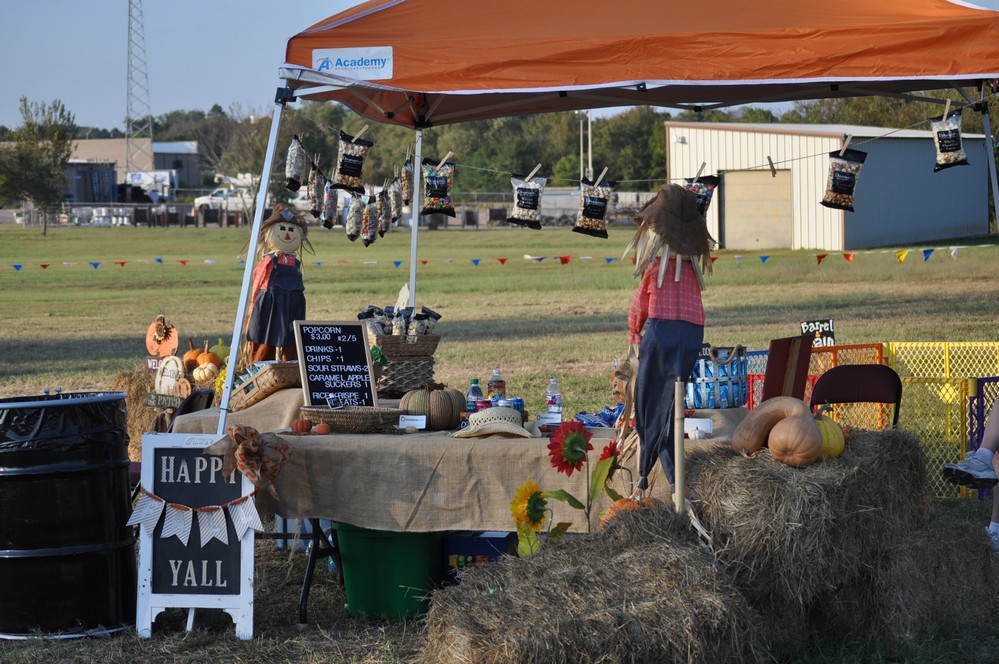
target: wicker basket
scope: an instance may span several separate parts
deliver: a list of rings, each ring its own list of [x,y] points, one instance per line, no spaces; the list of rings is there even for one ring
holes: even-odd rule
[[[280,390],[302,385],[299,364],[295,363],[277,363],[267,365],[239,386],[234,386],[230,395],[230,410],[234,412],[251,406]]]
[[[429,357],[433,355],[440,341],[440,335],[426,334],[428,335],[381,335],[369,336],[369,346],[377,345],[390,360],[401,357]]]
[[[403,357],[405,358],[390,359],[390,363],[382,367],[382,372],[376,383],[376,390],[379,398],[397,398],[409,391],[434,380],[434,357]]]
[[[326,422],[330,427],[332,432],[347,433],[370,433],[392,431],[397,431],[396,425],[400,416],[406,412],[400,409],[364,406],[352,406],[335,409],[321,406],[303,406],[300,411],[302,417],[308,419],[315,424]]]

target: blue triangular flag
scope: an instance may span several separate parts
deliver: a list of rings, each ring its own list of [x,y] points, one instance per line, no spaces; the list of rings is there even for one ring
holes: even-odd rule
[[[544,261],[547,256],[537,256],[539,257],[535,257],[536,262],[540,262]]]
[[[397,268],[401,266],[402,262],[401,260],[395,260],[394,262],[393,260],[393,265]]]
[[[617,259],[614,257],[605,257],[605,260],[607,264],[609,264],[613,262],[613,261]]]
[[[934,252],[934,249],[930,248],[932,249],[925,249],[923,250],[923,254],[924,262],[927,261]]]
[[[481,259],[471,259],[471,262],[474,264],[472,265],[478,266],[480,263]]]
[[[157,263],[164,263],[164,261],[162,257],[156,257],[152,260]]]
[[[12,264],[12,266],[15,270],[16,271],[20,272],[23,266],[22,264]]]
[[[99,262],[89,262],[89,266],[90,264],[95,270],[99,268],[100,264]]]
[[[245,259],[239,259],[235,262],[237,262],[237,264],[245,264]]]
[[[760,256],[761,264],[765,264],[769,258],[771,256],[767,255],[762,255]]]

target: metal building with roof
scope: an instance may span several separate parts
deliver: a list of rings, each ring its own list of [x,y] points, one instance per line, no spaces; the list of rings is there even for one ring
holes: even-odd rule
[[[969,164],[933,172],[937,156],[932,131],[841,125],[703,123],[667,121],[665,125],[668,176],[673,180],[694,177],[704,163],[702,175],[718,175],[721,181],[707,214],[708,227],[723,249],[754,250],[782,248],[836,251],[921,243],[988,235],[989,189],[986,140],[984,134],[962,134],[962,142]],[[868,153],[854,193],[854,212],[828,208],[820,204],[825,192],[829,168],[829,152],[841,151],[848,137],[852,137],[848,147]]]

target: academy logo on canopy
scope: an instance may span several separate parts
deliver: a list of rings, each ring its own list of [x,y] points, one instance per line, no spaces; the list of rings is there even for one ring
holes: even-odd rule
[[[389,46],[377,47],[328,49],[316,49],[312,51],[313,67],[316,71],[358,80],[380,80],[391,79],[393,75],[393,48]]]

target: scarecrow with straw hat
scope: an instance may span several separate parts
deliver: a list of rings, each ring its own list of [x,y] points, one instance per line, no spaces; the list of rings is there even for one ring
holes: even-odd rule
[[[648,486],[648,477],[658,457],[669,483],[674,484],[673,433],[674,386],[676,379],[688,380],[703,342],[704,314],[701,292],[705,289],[703,271],[711,271],[710,249],[716,244],[708,232],[705,219],[698,207],[696,194],[676,184],[664,184],[656,197],[642,208],[636,217],[638,231],[625,252],[635,249],[636,278],[641,274],[641,281],[633,296],[628,319],[632,359],[637,361],[637,378],[635,386],[635,428],[640,439],[639,490],[644,491]]]
[[[277,359],[279,348],[284,360],[293,360],[297,358],[292,321],[305,319],[306,311],[301,257],[304,250],[315,253],[307,237],[307,227],[304,221],[282,206],[276,205],[273,214],[261,224],[259,248],[251,291],[249,320],[246,337],[250,345],[251,358],[254,362]]]

